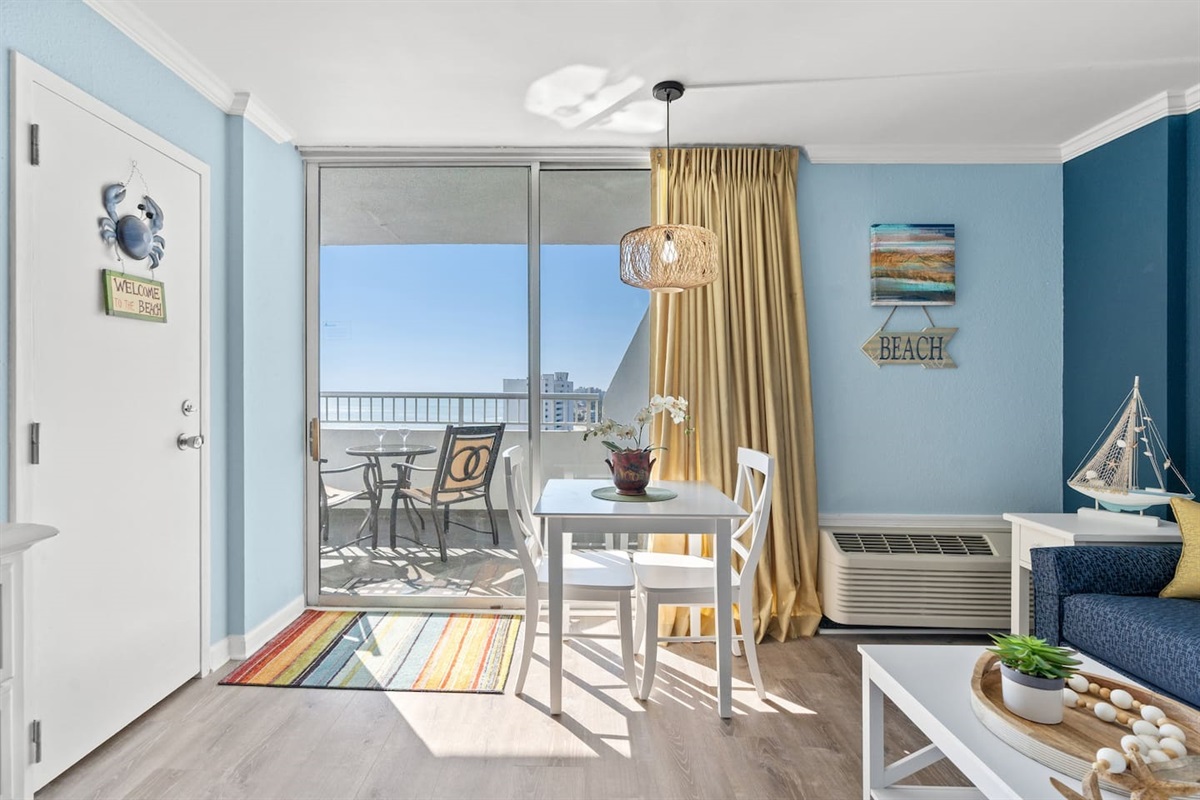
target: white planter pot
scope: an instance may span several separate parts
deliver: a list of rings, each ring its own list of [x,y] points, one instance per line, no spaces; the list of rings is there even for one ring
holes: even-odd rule
[[[1064,706],[1062,692],[1065,683],[1063,679],[1052,679],[1029,676],[1001,665],[1002,681],[1002,696],[1006,707],[1015,714],[1030,721],[1045,724],[1058,724],[1062,722]]]

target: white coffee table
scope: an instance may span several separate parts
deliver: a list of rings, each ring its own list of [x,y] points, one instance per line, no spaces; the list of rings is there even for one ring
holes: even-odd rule
[[[931,799],[946,800],[1062,800],[1048,781],[1053,776],[1078,790],[1080,782],[1043,765],[1005,744],[978,720],[971,706],[971,674],[984,646],[932,645],[862,645],[858,649],[862,657],[863,703],[863,800]],[[889,698],[933,743],[887,766],[884,760],[884,697]],[[893,786],[896,782],[944,758],[950,760],[975,787]],[[1084,670],[1099,675],[1129,680],[1082,656]],[[1106,792],[1102,796],[1116,800],[1121,796]],[[1114,729],[1114,746],[1120,737]]]

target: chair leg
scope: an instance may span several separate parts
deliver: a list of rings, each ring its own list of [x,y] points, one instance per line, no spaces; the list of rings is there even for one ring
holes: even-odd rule
[[[484,497],[490,523],[493,543],[495,545],[499,544],[498,528],[492,503],[489,492],[485,492]]]
[[[743,641],[746,652],[747,661],[755,688],[760,699],[765,699],[766,695],[757,658],[753,614],[751,602],[743,602],[739,607]]]
[[[434,527],[437,535],[440,553],[440,558],[443,563],[447,562],[447,555],[446,534],[445,530],[439,523],[437,509],[434,507],[432,515]]]
[[[521,663],[515,688],[515,694],[522,694],[532,656],[540,612],[540,601],[538,595],[538,586],[526,587],[526,610],[524,623],[525,627]]]
[[[443,530],[448,534],[450,523],[450,507],[447,503],[447,505],[443,506]]]
[[[417,543],[421,544],[420,531],[423,531],[425,526],[424,521],[420,514],[415,510],[415,506],[410,499],[406,497],[403,501],[404,509],[409,523],[413,531],[413,537]],[[417,521],[420,521],[420,530],[418,530]],[[417,516],[414,521],[414,514]]]
[[[391,499],[389,523],[389,537],[390,547],[394,549],[396,546],[396,522],[398,499],[398,495],[394,492]]]
[[[636,677],[636,667],[634,658],[632,629],[631,598],[628,591],[620,593],[618,600],[618,621],[623,667],[627,684],[633,697],[638,698],[638,689]]]
[[[644,652],[645,648],[646,617],[647,613],[646,608],[646,599],[645,592],[639,587],[635,589],[637,596],[637,605],[635,622],[634,641],[637,652]]]
[[[644,599],[646,620],[645,635],[645,654],[640,692],[640,699],[645,700],[649,698],[655,678],[658,644],[658,598],[647,591]]]

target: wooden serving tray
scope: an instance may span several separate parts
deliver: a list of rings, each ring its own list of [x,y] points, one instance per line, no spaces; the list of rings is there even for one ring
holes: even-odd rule
[[[1091,769],[1098,749],[1108,747],[1120,750],[1120,738],[1132,732],[1128,726],[1102,721],[1088,708],[1064,708],[1064,721],[1056,725],[1034,723],[1012,713],[1003,705],[999,661],[995,654],[985,651],[976,664],[971,681],[972,708],[978,719],[993,733],[1008,745],[1025,755],[1055,770],[1080,780]],[[1124,689],[1143,704],[1159,707],[1172,722],[1184,730],[1187,735],[1186,747],[1190,756],[1200,756],[1200,712],[1188,706],[1137,686],[1084,672],[1080,673],[1101,687]],[[1181,773],[1194,771],[1194,762],[1200,759],[1189,758],[1151,766],[1156,772],[1169,770],[1174,780],[1197,780],[1197,776],[1184,777]],[[1105,781],[1105,788],[1124,794],[1129,792]]]

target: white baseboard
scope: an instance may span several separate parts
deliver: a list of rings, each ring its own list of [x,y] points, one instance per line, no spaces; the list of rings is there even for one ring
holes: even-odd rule
[[[209,666],[209,672],[214,671],[222,666],[230,660],[230,637],[227,637],[217,642],[212,643],[210,647]]]
[[[302,594],[293,600],[252,630],[244,634],[228,636],[228,659],[243,660],[260,648],[298,617],[306,609],[306,603]]]

